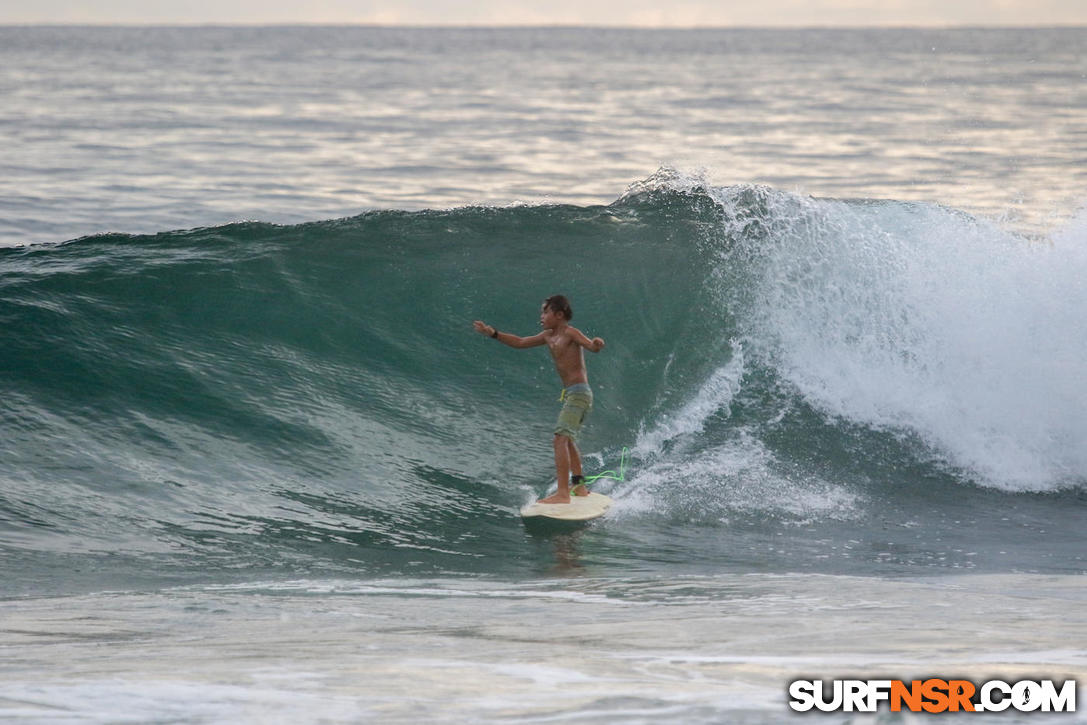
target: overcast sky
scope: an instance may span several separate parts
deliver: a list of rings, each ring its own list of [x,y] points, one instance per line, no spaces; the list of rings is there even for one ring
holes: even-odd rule
[[[473,0],[251,0],[13,0],[0,0],[0,24],[51,23],[134,24],[152,23],[181,24],[351,23],[413,25],[606,25],[657,27],[725,26],[865,25],[922,26],[973,25],[1087,25],[1087,0]]]

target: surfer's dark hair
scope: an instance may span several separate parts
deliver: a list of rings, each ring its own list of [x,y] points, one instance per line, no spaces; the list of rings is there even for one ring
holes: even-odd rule
[[[544,300],[544,308],[563,315],[567,321],[572,320],[573,312],[569,301],[564,295],[554,295]]]

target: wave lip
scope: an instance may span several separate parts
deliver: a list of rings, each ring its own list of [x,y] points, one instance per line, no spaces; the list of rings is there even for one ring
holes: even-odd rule
[[[761,187],[712,187],[696,177],[661,173],[651,188],[712,197],[721,209],[721,300],[735,315],[751,369],[765,368],[790,385],[804,402],[843,422],[913,435],[946,461],[946,468],[980,484],[1012,491],[1044,491],[1081,486],[1087,477],[1087,340],[1080,318],[1087,301],[1087,213],[1044,240],[1031,240],[957,211],[934,205],[888,201],[815,199]]]

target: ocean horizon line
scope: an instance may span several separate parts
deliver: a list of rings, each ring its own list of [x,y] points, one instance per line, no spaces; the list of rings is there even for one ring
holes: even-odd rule
[[[369,29],[445,31],[486,30],[522,30],[529,31],[552,30],[599,30],[653,32],[657,31],[682,32],[754,31],[801,31],[824,30],[855,31],[1024,31],[1087,30],[1087,23],[1060,23],[1031,25],[1009,24],[823,24],[773,25],[751,24],[723,25],[660,25],[555,23],[537,24],[465,24],[341,22],[299,22],[295,21],[243,22],[220,21],[214,22],[113,22],[106,23],[57,21],[0,22],[0,29],[41,28],[146,29],[195,29],[212,28],[235,29],[297,28],[317,29],[321,28],[336,29],[352,28]]]

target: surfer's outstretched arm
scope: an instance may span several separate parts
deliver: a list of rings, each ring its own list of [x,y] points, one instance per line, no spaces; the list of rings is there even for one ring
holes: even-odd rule
[[[576,328],[570,327],[568,329],[570,335],[575,342],[582,347],[594,353],[598,352],[605,347],[605,341],[601,338],[597,337],[590,340],[586,335]]]
[[[499,332],[496,328],[481,321],[477,320],[473,323],[475,330],[479,333],[496,339],[500,342],[514,348],[527,348],[539,346],[546,344],[546,336],[548,331],[542,332],[530,337],[522,337],[506,332]]]

